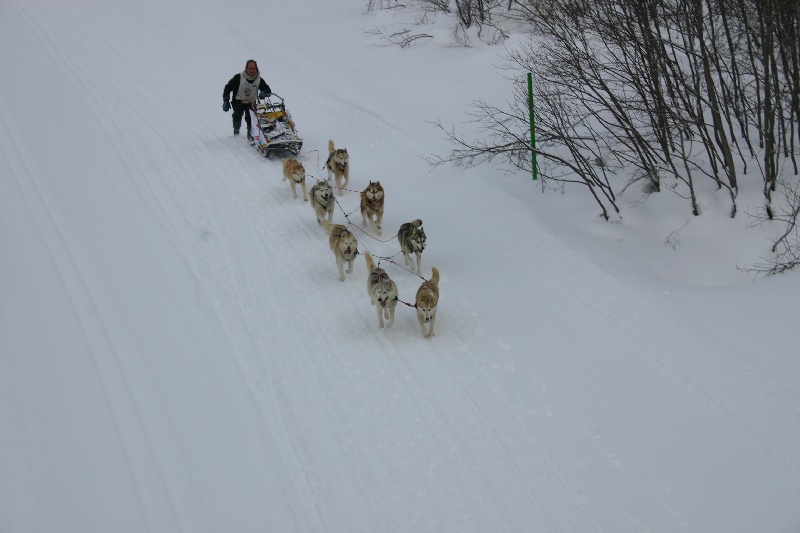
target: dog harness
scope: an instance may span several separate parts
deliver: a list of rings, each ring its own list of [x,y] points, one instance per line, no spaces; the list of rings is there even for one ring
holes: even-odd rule
[[[372,271],[369,276],[369,280],[372,285],[375,285],[385,279],[388,281],[389,277],[387,273],[381,269],[377,269]]]

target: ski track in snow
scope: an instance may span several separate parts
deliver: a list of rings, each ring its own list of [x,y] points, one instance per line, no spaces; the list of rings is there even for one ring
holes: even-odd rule
[[[607,438],[598,418],[583,418],[551,392],[560,385],[533,371],[530,359],[564,356],[507,344],[501,331],[482,318],[477,298],[459,278],[458,266],[469,266],[469,251],[447,248],[454,232],[435,217],[436,201],[420,200],[413,215],[398,202],[414,197],[383,177],[395,212],[387,213],[381,242],[356,234],[377,257],[397,254],[392,228],[419,215],[425,220],[430,244],[423,257],[424,274],[437,265],[442,272],[442,297],[435,339],[422,340],[413,310],[399,303],[393,328],[379,331],[366,289],[366,270],[362,256],[342,284],[337,279],[334,257],[308,203],[294,199],[277,162],[263,159],[241,138],[227,136],[228,114],[223,127],[172,103],[176,96],[152,83],[137,87],[135,80],[168,75],[174,59],[193,60],[180,46],[170,61],[163,57],[161,43],[111,31],[125,26],[123,12],[147,26],[159,24],[136,10],[96,6],[47,6],[14,1],[9,9],[50,55],[67,91],[98,126],[102,164],[115,164],[115,190],[137,195],[156,220],[178,275],[191,275],[199,314],[225,334],[227,348],[217,353],[219,366],[238,375],[261,420],[258,432],[271,456],[274,490],[289,502],[280,526],[294,520],[298,531],[456,531],[551,531],[608,531],[621,522],[637,533],[658,530],[655,524],[671,523],[674,532],[692,527],[690,513],[672,493],[670,482],[629,457],[619,437]],[[170,396],[156,359],[128,359],[137,323],[125,323],[125,303],[110,298],[90,249],[65,231],[75,226],[56,189],[27,163],[36,159],[30,147],[17,145],[10,118],[0,115],[3,154],[13,183],[2,190],[19,198],[21,216],[36,226],[48,265],[59,278],[60,304],[71,317],[86,348],[82,365],[104,392],[104,423],[111,423],[127,470],[117,473],[130,482],[137,507],[126,512],[145,531],[213,531],[205,509],[209,497],[170,414],[160,412],[159,399]],[[659,376],[658,384],[701,398],[706,415],[735,423],[794,471],[798,460],[773,439],[782,429],[763,425],[760,409],[784,412],[789,420],[800,412],[797,399],[720,341],[688,322],[677,308],[603,272],[540,228],[530,233],[515,266],[529,269],[535,291],[558,294],[561,305],[548,320],[568,320],[571,315],[590,316],[595,342],[619,347],[622,360],[605,362],[623,371],[626,364]],[[385,151],[408,144],[403,131],[367,107],[339,98],[339,109],[314,108],[299,125],[302,134],[316,123],[368,123],[386,135],[381,141],[355,132],[336,143],[349,149],[356,169],[364,146]],[[11,405],[11,454],[20,460],[18,477],[31,479],[16,499],[28,520],[18,531],[46,530],[49,518],[34,518],[43,504],[36,497],[36,459],[28,457],[27,406]],[[640,479],[629,503],[609,501],[597,480]],[[325,134],[307,135],[304,155],[310,186],[318,176]],[[400,287],[400,299],[411,302],[420,279],[392,265],[387,270]],[[132,100],[157,111],[165,123],[181,125],[163,128],[124,103]],[[530,325],[545,346],[556,344],[544,319]],[[713,355],[713,366],[697,368],[690,355],[696,348]],[[346,213],[358,208],[358,193],[350,191],[338,200]],[[12,384],[0,382],[0,399],[22,397]],[[446,195],[451,183],[429,183],[432,197]],[[350,189],[360,189],[370,177],[365,170],[352,177]],[[642,317],[648,331],[630,331],[631,316]],[[286,91],[305,103],[303,81]],[[740,389],[758,382],[757,398],[740,395]],[[109,75],[121,62],[127,72],[119,78]],[[199,74],[196,84],[222,85]],[[344,222],[338,206],[333,221]],[[123,317],[123,326],[105,317]]]
[[[113,336],[101,318],[110,313],[103,309],[106,302],[96,301],[91,284],[85,277],[85,270],[73,256],[69,240],[61,234],[59,221],[53,218],[58,209],[38,181],[35,173],[24,167],[24,163],[12,174],[16,179],[16,184],[46,246],[52,265],[58,272],[62,287],[72,307],[71,315],[78,319],[78,325],[88,352],[90,367],[96,372],[98,381],[106,390],[104,399],[110,411],[110,419],[116,423],[117,438],[124,451],[128,464],[127,477],[134,481],[140,511],[144,518],[147,530],[153,530],[153,519],[150,515],[158,500],[166,501],[169,508],[171,499],[165,480],[160,478],[162,471],[135,393],[132,389],[128,373],[114,346]],[[54,63],[61,65],[51,40],[59,37],[39,27],[31,16],[23,12],[23,17],[54,58]],[[63,69],[64,79],[80,90],[79,77],[72,71]],[[136,457],[136,453],[129,443],[143,441],[145,445],[134,448],[138,450],[149,450],[150,458]],[[3,146],[14,146],[13,136],[8,130]],[[154,472],[143,473],[140,469],[144,465],[153,465]],[[103,358],[99,354],[112,354],[111,359]],[[85,108],[93,109],[87,99]],[[84,312],[87,308],[93,311],[89,316]],[[21,150],[15,149],[16,154],[22,154]],[[149,484],[144,480],[150,475]],[[107,388],[114,388],[113,394]],[[174,521],[172,527],[178,528]],[[120,424],[125,419],[126,425]]]

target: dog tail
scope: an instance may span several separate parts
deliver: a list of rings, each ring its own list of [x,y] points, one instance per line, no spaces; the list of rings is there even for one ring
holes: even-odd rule
[[[434,283],[434,284],[438,286],[439,281],[440,277],[439,271],[436,267],[432,267],[432,275],[430,281]]]
[[[421,219],[416,219],[415,221],[414,219],[411,223],[414,227],[418,228],[422,226],[422,222]]]
[[[329,153],[333,153],[335,150],[335,148],[334,141],[329,139],[328,146]]]
[[[289,165],[289,161],[288,159],[284,159],[282,162],[283,171],[284,179],[283,177],[284,182],[288,177],[287,174],[287,170]]]
[[[331,223],[323,218],[319,220],[319,221],[327,235],[330,235],[331,229]]]
[[[371,272],[376,269],[376,265],[371,255],[368,251],[364,251],[363,254],[364,255],[367,266],[369,272]]]

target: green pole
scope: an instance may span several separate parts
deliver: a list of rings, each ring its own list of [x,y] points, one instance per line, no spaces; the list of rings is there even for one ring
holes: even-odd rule
[[[537,181],[538,175],[536,149],[535,130],[534,113],[533,98],[532,77],[532,73],[527,73],[528,91],[529,115],[531,137],[532,159],[532,179]]]

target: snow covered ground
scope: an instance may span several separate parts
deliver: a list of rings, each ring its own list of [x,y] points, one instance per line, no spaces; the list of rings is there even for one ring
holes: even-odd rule
[[[727,218],[725,197],[702,190],[703,217],[691,217],[687,203],[667,193],[627,207],[620,224],[604,223],[584,192],[545,193],[525,175],[498,173],[493,167],[429,169],[422,157],[450,149],[430,120],[458,123],[471,99],[510,99],[510,86],[495,70],[502,46],[447,47],[449,21],[424,29],[435,36],[407,49],[383,46],[370,30],[398,23],[392,12],[364,13],[365,2],[216,2],[201,0],[70,2],[3,0],[0,6],[0,528],[3,533],[170,532],[603,532],[790,533],[800,530],[800,382],[797,273],[757,280],[737,269],[765,258],[776,228],[749,229],[747,217]],[[401,223],[421,217],[428,236],[422,274],[437,266],[443,278],[436,338],[422,339],[413,310],[400,304],[393,329],[380,331],[367,294],[365,261],[341,284],[326,239],[309,206],[293,199],[278,162],[264,159],[230,129],[230,115],[221,111],[222,87],[253,56],[274,92],[284,96],[305,142],[303,159],[313,178],[322,178],[328,138],[351,153],[351,190],[341,197],[334,221],[358,208],[358,193],[371,180],[381,180],[387,195],[383,238],[361,236],[361,250],[392,257],[400,250],[392,237]],[[405,301],[412,301],[420,279],[384,260]],[[757,207],[758,183],[741,193]]]

